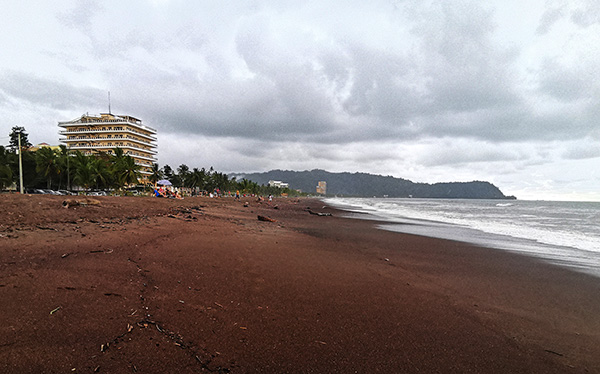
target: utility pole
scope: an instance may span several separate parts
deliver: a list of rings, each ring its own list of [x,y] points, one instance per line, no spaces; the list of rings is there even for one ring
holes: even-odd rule
[[[21,134],[19,131],[18,136],[18,144],[19,164],[19,168],[20,188],[20,194],[24,194],[23,181],[22,161],[22,157],[21,138]]]
[[[70,157],[69,153],[69,149],[67,147],[67,186],[68,184],[67,189],[69,191],[71,190],[70,181],[70,170],[69,161]]]

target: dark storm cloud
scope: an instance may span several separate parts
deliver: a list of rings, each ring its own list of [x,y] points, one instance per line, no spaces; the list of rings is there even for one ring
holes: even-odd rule
[[[553,7],[546,10],[542,16],[536,31],[539,34],[545,34],[551,29],[553,25],[565,16],[565,6],[559,6],[557,7]]]
[[[576,160],[592,158],[600,157],[600,147],[592,142],[575,146],[568,149],[562,156],[567,159]]]
[[[96,107],[100,98],[106,97],[106,93],[100,90],[89,87],[75,87],[64,82],[60,82],[16,72],[7,72],[0,76],[0,86],[5,95],[15,99],[24,101],[31,105],[36,106],[47,107],[58,110],[71,110],[83,108]]]
[[[399,4],[400,9],[410,15],[409,25],[398,21],[396,32],[408,28],[414,41],[388,49],[344,36],[329,35],[324,40],[305,30],[288,27],[283,34],[271,13],[261,10],[241,18],[232,35],[233,55],[216,48],[217,43],[210,31],[190,21],[157,36],[140,32],[139,25],[105,40],[97,36],[93,42],[95,54],[104,65],[117,108],[121,97],[122,108],[160,125],[162,131],[215,137],[336,144],[348,144],[358,141],[402,141],[451,136],[496,141],[539,139],[557,139],[585,134],[593,122],[573,121],[568,115],[584,113],[585,109],[568,107],[569,103],[594,94],[593,80],[556,62],[549,62],[541,67],[538,76],[538,94],[552,97],[560,110],[541,111],[525,99],[515,67],[520,51],[514,46],[501,46],[492,39],[496,28],[494,13],[475,2],[467,1],[450,5],[443,2],[433,2],[428,5]],[[173,64],[168,55],[185,57],[186,66]],[[541,23],[550,25],[557,15],[548,14]],[[167,66],[154,61],[152,55],[169,62]],[[84,17],[81,26],[90,26],[90,17]],[[75,20],[79,11],[75,11],[68,19]]]
[[[592,66],[587,66],[586,62],[581,62],[573,66],[565,66],[555,59],[551,60],[546,59],[540,69],[540,84],[539,89],[542,93],[552,97],[563,102],[569,102],[581,99],[592,99],[592,96],[600,91],[600,86],[596,81],[597,74],[600,73],[600,68],[595,64]]]
[[[574,9],[571,15],[571,20],[576,24],[582,27],[588,27],[592,25],[600,23],[600,2],[596,1],[588,1],[590,2],[585,2],[578,7]]]
[[[551,180],[554,175],[577,174],[576,165],[585,170],[596,164],[600,137],[600,86],[598,82],[599,1],[538,0],[519,4],[515,0],[483,2],[474,0],[388,0],[338,2],[290,1],[187,2],[168,0],[104,2],[69,0],[58,7],[45,1],[32,8],[17,2],[5,7],[8,33],[0,34],[3,47],[13,52],[0,62],[0,113],[7,123],[22,123],[42,141],[51,142],[56,133],[55,120],[69,120],[87,111],[98,113],[107,108],[106,91],[111,91],[112,112],[132,114],[158,130],[160,163],[212,166],[221,170],[264,170],[272,168],[359,170],[432,181],[477,178],[510,174],[515,186],[535,174],[538,180]],[[23,24],[19,18],[26,13],[29,20]]]

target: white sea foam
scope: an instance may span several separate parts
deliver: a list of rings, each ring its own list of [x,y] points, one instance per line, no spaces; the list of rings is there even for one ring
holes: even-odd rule
[[[336,198],[327,200],[328,204],[335,205],[353,211],[365,212],[391,224],[381,225],[384,229],[470,242],[496,248],[508,249],[547,259],[556,263],[566,264],[600,276],[600,203],[529,201],[499,202],[495,200],[400,199],[354,198]],[[398,225],[398,223],[410,223],[411,225]]]

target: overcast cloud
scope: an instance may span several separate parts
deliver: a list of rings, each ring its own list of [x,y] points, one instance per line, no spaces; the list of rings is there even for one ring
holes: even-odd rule
[[[600,200],[600,90],[600,0],[581,1],[419,1],[196,1],[171,0],[137,1],[72,1],[0,1],[2,58],[0,62],[0,143],[7,144],[11,126],[24,125],[32,142],[58,143],[58,121],[75,119],[84,113],[107,112],[107,91],[111,92],[113,113],[134,115],[159,131],[159,165],[209,167],[225,172],[264,171],[275,168],[301,170],[319,168],[331,171],[370,172],[426,182],[488,180],[505,192],[522,198]]]

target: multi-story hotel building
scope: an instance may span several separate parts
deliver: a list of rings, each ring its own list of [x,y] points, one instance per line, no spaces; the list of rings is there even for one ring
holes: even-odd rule
[[[326,181],[319,181],[317,187],[316,186],[316,191],[319,195],[320,194],[326,195],[327,191],[327,185]]]
[[[125,154],[131,156],[141,168],[141,181],[145,182],[151,173],[152,164],[157,162],[156,157],[156,130],[142,124],[142,120],[126,115],[116,115],[108,113],[97,115],[83,115],[79,118],[69,121],[59,122],[58,126],[63,129],[58,133],[64,137],[59,140],[72,150],[78,150],[88,155],[93,153],[104,152],[111,154],[115,148],[122,148]]]

